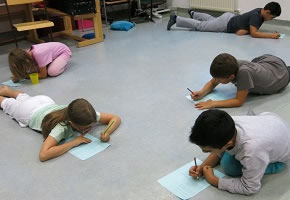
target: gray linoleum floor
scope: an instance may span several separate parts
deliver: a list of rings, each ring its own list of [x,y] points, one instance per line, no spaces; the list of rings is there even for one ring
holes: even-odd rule
[[[178,29],[166,32],[167,18],[152,23],[138,24],[135,28],[127,32],[117,32],[105,30],[106,42],[82,48],[77,48],[74,41],[58,38],[58,40],[67,44],[71,49],[73,54],[69,69],[59,77],[44,79],[37,85],[24,84],[18,88],[32,95],[45,94],[51,97],[59,104],[68,104],[72,100],[79,97],[87,98],[98,111],[115,113],[121,116],[122,124],[112,136],[109,148],[83,162],[69,153],[43,163],[38,160],[38,155],[42,142],[42,135],[27,128],[20,128],[17,124],[1,111],[0,116],[1,135],[0,146],[0,200],[49,200],[53,199],[88,200],[169,200],[178,198],[157,183],[158,179],[193,160],[194,156],[204,160],[207,155],[201,152],[199,148],[188,142],[189,131],[200,112],[184,96],[189,94],[186,88],[198,89],[210,79],[209,66],[213,58],[220,53],[228,52],[240,59],[251,59],[264,53],[273,54],[281,57],[290,66],[289,44],[290,40],[289,32],[286,38],[277,40],[263,39],[255,39],[248,36],[238,37],[232,34],[191,32]],[[264,176],[262,189],[256,194],[249,197],[233,194],[210,187],[191,198],[196,200],[219,199],[227,200],[231,199],[280,200],[290,199],[289,173],[287,168],[281,174]],[[232,115],[244,115],[252,108],[255,112],[272,111],[278,113],[290,123],[290,85],[282,93],[269,96],[251,96],[241,108],[224,109]],[[15,44],[0,46],[0,82],[7,81],[10,75],[6,56]],[[228,90],[235,92],[235,86],[219,86],[218,90]],[[94,132],[97,136],[104,127],[99,125]],[[23,41],[19,45],[24,48],[28,48],[30,43]]]

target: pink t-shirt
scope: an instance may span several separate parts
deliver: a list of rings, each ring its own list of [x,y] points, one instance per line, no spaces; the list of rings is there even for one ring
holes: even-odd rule
[[[31,52],[34,59],[38,65],[40,67],[44,67],[51,63],[52,61],[62,54],[64,54],[70,57],[71,57],[71,52],[70,50],[65,44],[57,42],[47,42],[49,43],[44,43],[33,45],[32,45],[30,50],[29,51]]]

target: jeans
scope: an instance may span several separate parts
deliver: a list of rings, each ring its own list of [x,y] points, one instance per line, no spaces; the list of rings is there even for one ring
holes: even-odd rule
[[[220,163],[222,168],[224,169],[225,174],[226,174],[233,177],[242,176],[242,166],[239,161],[235,159],[235,157],[226,152],[223,155],[223,156]],[[285,165],[285,164],[280,162],[276,162],[274,163],[270,163],[267,167],[264,174],[273,174],[281,172],[284,169]]]

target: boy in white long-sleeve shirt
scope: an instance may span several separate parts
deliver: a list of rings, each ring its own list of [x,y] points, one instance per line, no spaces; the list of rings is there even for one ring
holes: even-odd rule
[[[205,161],[199,166],[194,166],[189,169],[189,175],[195,178],[204,175],[206,179],[210,184],[219,188],[230,192],[249,195],[257,192],[261,187],[261,180],[264,174],[271,174],[280,172],[285,167],[284,162],[290,160],[290,131],[288,126],[280,117],[273,113],[265,112],[255,116],[238,116],[232,117],[224,111],[218,110],[207,110],[200,115],[196,120],[194,125],[191,130],[190,141],[200,147],[202,151],[211,153]],[[217,178],[213,172],[212,167],[216,166],[219,162],[227,175],[234,177],[232,178]]]

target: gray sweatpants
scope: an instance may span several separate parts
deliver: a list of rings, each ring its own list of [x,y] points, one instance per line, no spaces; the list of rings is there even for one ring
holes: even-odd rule
[[[191,18],[186,18],[177,16],[176,21],[176,27],[190,28],[191,29],[195,31],[212,32],[227,32],[227,25],[229,21],[235,14],[227,12],[220,16],[216,18],[208,14],[204,13],[194,12],[193,19]]]

